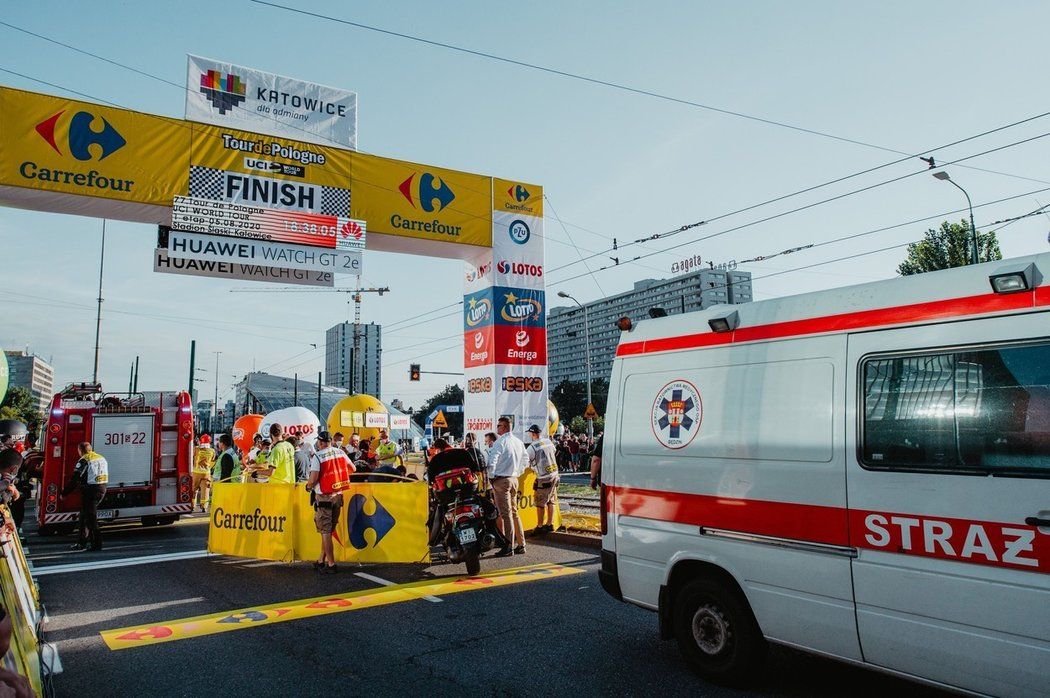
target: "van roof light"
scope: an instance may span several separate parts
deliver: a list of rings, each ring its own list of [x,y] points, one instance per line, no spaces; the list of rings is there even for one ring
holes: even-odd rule
[[[1000,268],[993,274],[989,276],[989,281],[994,292],[998,294],[1005,294],[1028,291],[1032,289],[1041,282],[1041,275],[1033,262],[1022,265],[1014,265]]]
[[[615,323],[621,332],[630,332],[633,328],[633,324],[630,318],[626,316],[619,318],[619,320]]]
[[[648,312],[649,316],[654,319],[659,318],[666,317],[668,314],[664,308],[660,307],[651,307]]]
[[[718,333],[730,332],[736,329],[739,323],[739,317],[737,311],[732,311],[726,315],[709,319],[708,323],[712,331]]]

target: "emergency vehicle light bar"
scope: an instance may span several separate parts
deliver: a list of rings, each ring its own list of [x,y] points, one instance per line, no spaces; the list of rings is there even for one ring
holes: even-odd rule
[[[730,332],[736,329],[739,323],[739,316],[737,311],[733,311],[723,317],[709,318],[708,323],[713,332],[720,333]]]

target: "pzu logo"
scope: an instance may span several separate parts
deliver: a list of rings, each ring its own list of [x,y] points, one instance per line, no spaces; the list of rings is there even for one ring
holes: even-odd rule
[[[126,145],[126,141],[121,135],[104,117],[96,117],[88,111],[78,111],[69,121],[67,141],[69,152],[75,159],[85,161],[94,159],[90,146],[97,146],[99,162]],[[65,113],[64,109],[36,125],[35,130],[60,156],[64,154],[56,139],[56,127],[60,118]],[[96,131],[91,127],[96,118],[102,122],[102,128]]]
[[[517,219],[512,222],[508,228],[508,233],[511,240],[516,244],[523,245],[527,243],[531,236],[531,232],[528,226],[523,220]]]
[[[399,185],[399,190],[413,208],[419,207],[426,212],[440,212],[450,204],[455,198],[455,194],[447,183],[430,173],[423,173],[416,178],[416,174],[411,175]]]

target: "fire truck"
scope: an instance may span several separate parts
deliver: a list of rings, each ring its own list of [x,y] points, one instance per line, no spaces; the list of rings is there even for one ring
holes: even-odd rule
[[[39,533],[44,536],[69,531],[75,527],[80,507],[79,491],[62,498],[61,492],[71,478],[78,459],[78,444],[87,440],[108,461],[109,479],[107,494],[97,509],[100,522],[139,520],[146,526],[165,525],[192,511],[191,468],[194,428],[191,398],[186,391],[169,391],[126,393],[105,393],[99,384],[74,383],[52,398],[46,430],[38,510]]]

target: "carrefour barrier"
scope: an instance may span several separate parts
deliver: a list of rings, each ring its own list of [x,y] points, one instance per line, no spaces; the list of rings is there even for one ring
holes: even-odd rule
[[[208,550],[212,553],[279,561],[312,560],[320,557],[320,538],[313,523],[314,511],[309,502],[309,494],[303,485],[268,483],[217,483],[212,490]],[[403,563],[426,562],[430,561],[427,529],[428,505],[428,485],[423,482],[356,483],[343,493],[343,506],[334,538],[334,551],[337,561]],[[517,505],[525,531],[537,527],[537,510],[534,503],[535,472],[529,470],[520,478]],[[561,526],[560,513],[555,507],[555,526]]]
[[[31,576],[29,566],[17,536],[9,536],[5,533],[0,541],[4,558],[0,563],[0,595],[4,609],[11,619],[12,635],[8,651],[0,660],[0,666],[8,670],[26,677],[37,696],[43,695],[39,642],[37,632],[41,619],[41,613],[36,585]],[[0,523],[7,517],[6,512],[0,513]]]

